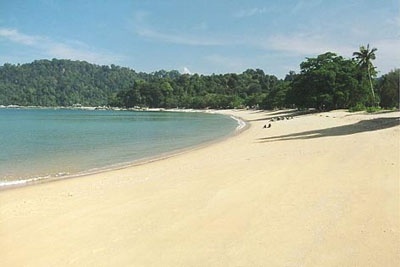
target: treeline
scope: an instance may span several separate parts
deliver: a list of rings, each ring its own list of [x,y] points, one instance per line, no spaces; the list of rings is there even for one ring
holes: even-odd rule
[[[99,66],[80,61],[60,60],[54,59],[52,60],[38,60],[28,64],[18,65],[4,64],[0,69],[0,104],[4,105],[8,105],[12,104],[25,106],[29,105],[36,106],[71,106],[75,104],[90,106],[108,105],[113,94],[120,90],[127,90],[134,86],[134,81],[142,76],[127,68],[122,68],[114,65],[108,66]]]
[[[152,73],[138,73],[131,69],[117,66],[100,66],[81,61],[61,60],[40,60],[27,64],[18,65],[6,64],[0,67],[0,105],[43,106],[70,106],[79,104],[85,106],[146,107],[175,108],[229,108],[252,107],[268,109],[290,107],[328,109],[375,105],[379,102],[382,107],[398,107],[399,89],[399,70],[393,71],[377,79],[373,79],[375,95],[373,98],[367,73],[354,60],[346,59],[333,53],[326,53],[314,58],[309,58],[300,65],[302,71],[298,74],[291,72],[283,79],[279,79],[275,76],[266,74],[260,69],[249,69],[240,74],[235,73],[212,75],[182,74],[177,71],[167,71],[163,70]]]

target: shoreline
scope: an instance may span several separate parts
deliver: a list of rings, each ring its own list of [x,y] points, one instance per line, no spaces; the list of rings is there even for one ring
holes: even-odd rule
[[[0,246],[8,249],[0,251],[0,266],[9,266],[212,266],[397,266],[400,262],[400,208],[400,140],[399,111],[371,114],[337,111],[297,115],[290,111],[274,111],[230,110],[223,113],[243,118],[250,125],[246,131],[216,143],[161,160],[132,167],[85,176],[78,179],[70,179],[0,191]],[[266,129],[262,126],[270,123],[272,127]]]
[[[6,190],[10,190],[21,187],[38,185],[38,184],[54,182],[67,179],[73,179],[107,172],[129,168],[157,161],[162,160],[205,147],[222,141],[233,136],[241,133],[241,132],[246,130],[249,125],[239,117],[236,117],[232,115],[226,114],[217,110],[194,110],[192,109],[188,110],[174,109],[168,110],[155,109],[151,110],[124,110],[127,111],[135,111],[139,112],[143,111],[154,112],[187,112],[198,113],[218,114],[227,116],[236,121],[238,125],[235,130],[223,137],[222,137],[195,145],[158,154],[153,156],[141,158],[136,160],[126,162],[122,162],[100,167],[93,168],[75,173],[59,173],[55,175],[48,175],[41,177],[32,177],[23,179],[8,181],[0,181],[0,192]],[[22,107],[28,109],[32,108],[47,109],[47,107]],[[89,109],[73,108],[70,110],[96,110],[94,109]],[[121,110],[113,110],[117,112]]]

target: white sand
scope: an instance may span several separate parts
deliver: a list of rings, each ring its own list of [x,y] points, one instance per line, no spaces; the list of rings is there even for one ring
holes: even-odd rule
[[[247,131],[219,143],[162,160],[134,167],[67,180],[8,190],[0,192],[0,266],[268,266],[400,266],[400,140],[399,111],[372,115],[339,111],[299,116],[289,120],[271,122],[272,128],[262,129],[268,118],[286,115],[279,112],[237,111],[224,111],[248,120],[251,126]]]

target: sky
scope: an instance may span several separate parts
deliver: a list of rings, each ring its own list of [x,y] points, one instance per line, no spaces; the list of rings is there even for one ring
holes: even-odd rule
[[[265,73],[282,78],[291,71],[299,72],[299,64],[308,58],[330,51],[346,58],[351,58],[353,52],[359,50],[360,45],[369,45],[378,49],[374,63],[378,71],[378,76],[400,67],[400,0],[219,0],[35,0],[0,0],[0,66],[5,63],[18,64],[28,63],[40,59],[62,59],[81,60],[100,65],[117,65],[148,73],[160,70],[177,70],[183,73],[215,74],[228,73],[241,73],[247,69],[262,69]]]

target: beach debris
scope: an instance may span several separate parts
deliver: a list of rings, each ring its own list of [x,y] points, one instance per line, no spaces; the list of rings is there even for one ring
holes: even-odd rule
[[[293,119],[293,116],[282,116],[278,117],[275,117],[270,119],[269,121],[271,122],[287,120]]]

